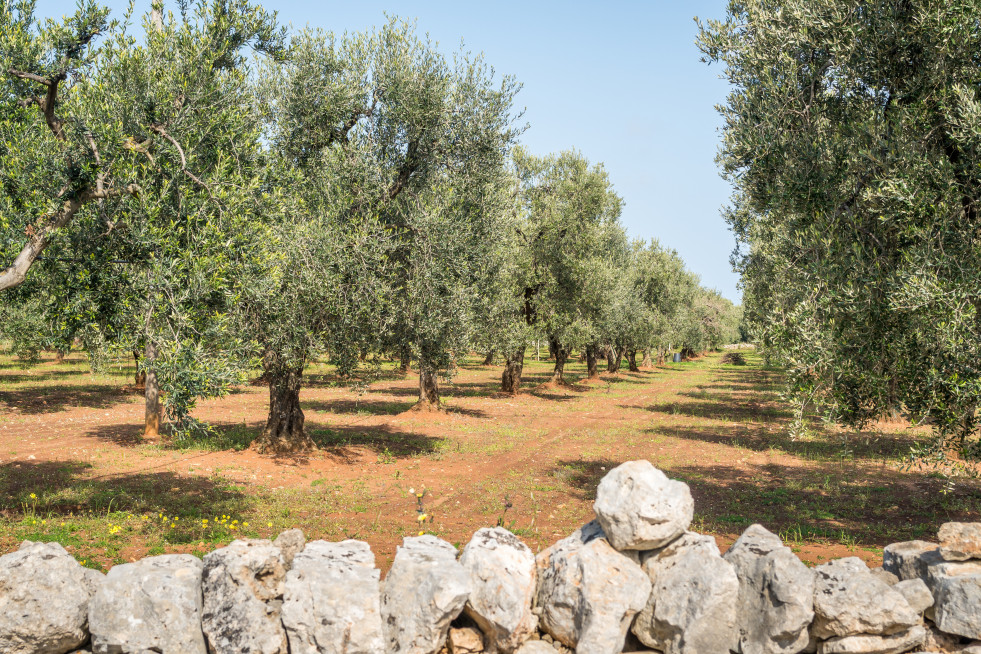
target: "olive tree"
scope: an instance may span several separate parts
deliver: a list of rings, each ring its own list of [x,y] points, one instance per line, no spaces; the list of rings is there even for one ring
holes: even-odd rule
[[[981,9],[976,4],[923,0],[857,3],[840,0],[786,0],[778,2],[731,2],[725,20],[705,22],[698,41],[708,61],[721,63],[733,90],[721,111],[726,122],[720,164],[738,192],[727,214],[741,244],[736,261],[743,274],[750,314],[760,323],[761,340],[788,368],[791,388],[802,409],[814,401],[831,418],[858,426],[896,408],[935,425],[937,455],[952,447],[972,456],[979,454],[976,410],[981,391],[981,222],[978,215],[981,175],[977,162],[981,147],[981,67],[977,55],[981,40]]]

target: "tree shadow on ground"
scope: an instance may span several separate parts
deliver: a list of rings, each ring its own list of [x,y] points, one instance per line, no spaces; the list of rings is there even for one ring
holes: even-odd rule
[[[416,402],[390,401],[363,398],[356,400],[318,400],[312,401],[306,400],[302,402],[304,411],[314,411],[318,413],[365,415],[396,415],[404,412],[412,407]]]
[[[0,390],[0,408],[6,408],[16,414],[33,415],[58,412],[77,407],[106,409],[128,401],[137,393],[134,388],[95,384],[89,384],[54,388],[28,388],[20,390]]]
[[[725,420],[739,422],[745,421],[790,422],[793,413],[788,409],[777,406],[769,406],[765,403],[750,399],[738,404],[727,402],[717,397],[691,402],[676,401],[662,402],[648,405],[644,408],[653,413],[659,413],[714,420]],[[703,399],[700,394],[682,393],[678,395]]]
[[[725,445],[742,448],[757,452],[768,452],[776,450],[808,460],[864,461],[874,463],[881,463],[886,460],[897,461],[908,454],[917,437],[914,432],[903,434],[868,432],[844,432],[832,433],[825,430],[811,427],[809,435],[795,439],[783,428],[770,429],[764,425],[750,425],[735,423],[721,426],[672,426],[660,425],[644,431],[651,434],[667,436],[678,439]]]
[[[91,464],[79,461],[17,462],[0,464],[0,513],[13,520],[27,509],[41,515],[99,514],[115,511],[186,516],[191,517],[242,513],[252,501],[237,487],[219,477],[181,476],[170,470],[155,470],[151,468],[140,471],[90,477]],[[171,465],[172,460],[159,466]]]
[[[399,458],[411,458],[435,453],[442,450],[449,440],[385,426],[359,427],[355,426],[333,426],[329,428],[310,428],[310,434],[319,449],[320,453],[345,462],[354,462],[362,458],[364,448],[384,457]]]
[[[671,467],[666,474],[689,484],[695,503],[695,521],[691,529],[724,534],[737,534],[753,523],[759,523],[791,542],[826,542],[847,545],[882,546],[892,542],[922,538],[933,538],[940,525],[948,521],[977,521],[981,515],[981,481],[964,479],[948,494],[943,493],[944,481],[927,473],[905,472],[885,467],[871,472],[867,467],[833,463],[803,466],[768,463],[760,465],[684,465]],[[608,458],[560,460],[551,471],[552,475],[569,486],[573,494],[583,500],[594,500],[597,484],[608,472],[624,461]]]

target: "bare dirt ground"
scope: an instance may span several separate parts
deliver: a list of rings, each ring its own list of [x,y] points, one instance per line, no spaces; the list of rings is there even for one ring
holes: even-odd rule
[[[382,568],[387,568],[403,536],[428,531],[462,546],[477,528],[503,523],[538,551],[592,518],[591,504],[596,485],[606,471],[626,460],[644,458],[690,485],[696,500],[695,530],[715,535],[724,550],[746,526],[757,521],[778,534],[810,565],[848,554],[876,562],[885,543],[932,536],[945,520],[981,520],[981,483],[958,479],[950,492],[938,474],[901,470],[901,458],[923,433],[897,421],[858,434],[814,422],[809,433],[790,438],[790,413],[778,398],[780,376],[748,354],[749,366],[722,365],[720,355],[581,383],[584,366],[571,365],[572,387],[535,388],[548,377],[549,362],[528,362],[525,391],[514,398],[497,393],[501,368],[469,362],[443,390],[448,411],[439,414],[408,412],[416,397],[417,378],[388,375],[360,394],[334,379],[325,365],[311,368],[302,397],[307,426],[320,449],[307,457],[279,458],[259,455],[246,448],[264,423],[268,390],[247,386],[224,398],[202,402],[194,416],[218,425],[219,433],[188,444],[141,438],[142,397],[132,385],[132,367],[122,364],[106,374],[92,374],[80,353],[61,363],[50,360],[26,371],[9,357],[0,357],[0,554],[14,549],[21,540],[59,540],[89,566],[102,568],[143,555],[177,551],[206,552],[242,535],[264,538],[297,525],[311,538],[358,538],[370,542]]]

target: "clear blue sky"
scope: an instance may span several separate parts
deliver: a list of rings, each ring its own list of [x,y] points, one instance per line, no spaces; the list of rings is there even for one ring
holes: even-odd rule
[[[265,7],[277,9],[282,20],[300,28],[307,24],[338,32],[363,30],[385,22],[385,14],[417,19],[418,30],[429,33],[449,54],[463,40],[469,50],[482,51],[499,73],[514,75],[524,86],[517,99],[530,126],[522,141],[537,155],[575,147],[592,161],[605,163],[618,193],[625,199],[623,221],[632,237],[657,239],[676,250],[707,286],[716,288],[735,302],[741,297],[728,261],[734,241],[719,213],[731,190],[718,175],[714,160],[718,148],[720,119],[713,106],[723,101],[728,87],[718,76],[721,69],[701,64],[694,42],[696,30],[693,17],[721,18],[725,11],[725,0],[609,2],[501,2],[362,0],[355,2],[266,2]],[[74,10],[74,0],[38,0],[39,15],[58,17]],[[105,0],[119,16],[128,4],[125,0]],[[149,10],[150,0],[137,0],[137,10]],[[165,1],[165,7],[176,10],[176,1]]]

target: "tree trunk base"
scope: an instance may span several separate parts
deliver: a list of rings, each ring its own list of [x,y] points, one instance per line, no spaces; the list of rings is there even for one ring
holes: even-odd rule
[[[266,428],[253,445],[253,449],[260,454],[285,455],[308,453],[318,449],[313,440],[301,429],[299,433],[273,432]]]

